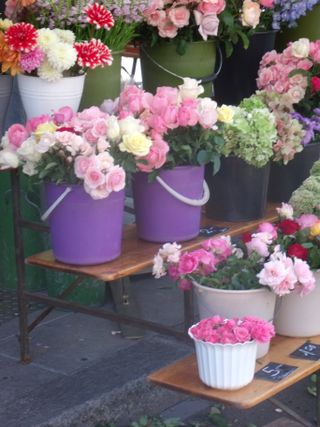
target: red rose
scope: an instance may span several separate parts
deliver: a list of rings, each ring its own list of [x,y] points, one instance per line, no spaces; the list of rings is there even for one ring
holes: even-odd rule
[[[278,228],[280,229],[283,234],[288,235],[292,235],[296,233],[300,228],[299,224],[296,221],[288,219],[285,219],[278,224]]]
[[[294,243],[287,248],[287,256],[299,258],[303,260],[307,260],[308,256],[308,250],[304,247],[301,245],[297,243]]]
[[[319,92],[320,90],[320,78],[315,76],[311,78],[312,92]]]
[[[251,233],[247,232],[245,234],[244,232],[241,236],[241,239],[243,243],[247,243],[251,241],[252,240],[252,236]]]

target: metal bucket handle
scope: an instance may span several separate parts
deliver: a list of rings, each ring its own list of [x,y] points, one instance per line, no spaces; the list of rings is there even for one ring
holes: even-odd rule
[[[203,182],[203,195],[201,199],[197,200],[188,198],[182,195],[175,190],[166,183],[163,179],[158,176],[156,179],[159,184],[175,198],[183,203],[184,203],[190,206],[194,206],[197,207],[205,205],[208,201],[210,196],[210,191],[208,186],[205,180]]]
[[[58,206],[72,190],[72,188],[71,187],[67,187],[64,191],[49,207],[44,213],[41,217],[41,220],[45,221]]]

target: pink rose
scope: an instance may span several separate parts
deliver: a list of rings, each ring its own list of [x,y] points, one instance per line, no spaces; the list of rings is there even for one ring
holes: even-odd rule
[[[241,20],[243,26],[250,26],[248,27],[256,28],[259,23],[260,19],[261,11],[259,3],[249,0],[244,0],[242,9]]]
[[[167,107],[168,107],[169,103],[168,98],[167,100],[166,96],[159,96],[157,93],[153,98],[150,107],[150,109],[153,114],[163,114]]]
[[[218,15],[219,14],[224,10],[226,5],[225,0],[204,0],[199,3],[197,10],[203,14],[204,15],[210,14],[214,14]]]
[[[320,40],[316,40],[316,41],[310,43],[310,50],[309,54],[312,59],[316,62],[320,62]]]
[[[148,117],[148,125],[158,134],[162,134],[166,133],[167,129],[167,127],[163,117],[162,116],[162,115],[157,114],[153,114]]]
[[[155,10],[151,12],[150,12],[146,18],[146,22],[150,25],[155,27],[159,26],[160,21],[166,18],[166,12],[163,10]]]
[[[125,187],[125,172],[123,168],[117,165],[116,165],[107,173],[106,178],[106,186],[109,192],[113,191],[117,192],[121,190]]]
[[[198,123],[199,119],[199,114],[197,109],[198,105],[197,101],[193,99],[187,99],[182,102],[182,103],[178,111],[178,120],[179,126],[194,126]]]
[[[314,289],[315,285],[315,278],[312,272],[311,271],[309,266],[306,261],[304,261],[298,258],[294,258],[294,271],[295,273],[300,286],[297,286],[296,292],[300,294],[301,296],[306,295],[312,291]]]
[[[9,143],[14,149],[18,149],[22,144],[29,136],[29,132],[28,131],[23,125],[19,124],[15,124],[11,126],[10,126],[7,132],[7,136],[9,141]]]
[[[178,28],[176,25],[174,25],[172,21],[167,17],[165,18],[160,20],[158,27],[159,29],[159,33],[160,37],[167,38],[174,38],[177,36]]]
[[[178,267],[180,274],[189,274],[196,270],[199,264],[199,260],[194,256],[193,255],[188,253],[184,253],[181,257],[179,261]]]
[[[175,106],[178,102],[178,98],[179,92],[177,88],[173,87],[162,86],[157,88],[155,97],[156,96],[160,96],[158,97],[166,98],[169,104],[174,104]]]
[[[53,120],[56,125],[60,125],[66,122],[67,122],[71,121],[74,116],[74,113],[71,107],[68,106],[62,107],[53,113]]]
[[[269,254],[269,250],[268,246],[265,242],[260,239],[256,237],[253,237],[251,241],[247,243],[246,244],[248,251],[249,254],[255,252],[262,257],[266,258]]]
[[[178,288],[184,291],[188,291],[192,289],[192,282],[190,280],[186,279],[180,279],[178,283]]]
[[[188,25],[189,23],[190,16],[190,12],[185,6],[182,6],[178,7],[171,7],[168,11],[168,16],[172,22],[177,28],[181,28]]]
[[[206,250],[211,250],[213,254],[217,257],[219,262],[220,262],[226,259],[230,256],[231,256],[233,250],[231,242],[229,238],[224,236],[223,236],[215,238],[211,239],[210,239],[204,242],[203,241],[202,247]]]
[[[83,179],[88,169],[93,167],[95,164],[94,158],[93,157],[81,156],[77,156],[75,160],[74,166],[75,174],[78,178]]]
[[[173,105],[169,105],[164,112],[163,116],[162,116],[165,126],[169,129],[173,129],[178,127],[179,126],[178,119],[178,107]]]
[[[213,127],[216,123],[218,119],[217,106],[216,102],[208,98],[201,98],[203,99],[199,99],[198,109],[199,113],[199,124],[204,128],[209,129]]]
[[[196,23],[198,26],[198,30],[203,39],[203,40],[207,40],[209,35],[210,36],[216,36],[218,33],[219,24],[219,20],[216,14],[210,14],[204,15],[199,12],[200,11],[195,10],[194,13]]]
[[[98,137],[94,135],[91,128],[89,129],[88,129],[84,132],[84,136],[86,140],[87,141],[92,144],[93,144],[97,143]]]
[[[277,230],[275,226],[271,223],[268,223],[267,222],[260,224],[258,227],[258,232],[265,232],[269,233],[272,239],[276,239],[277,237]]]
[[[91,189],[94,189],[104,184],[105,182],[105,175],[98,169],[94,167],[90,167],[86,172],[84,179],[85,184]]]
[[[259,0],[260,5],[267,8],[273,8],[274,6],[274,1],[276,0]]]
[[[137,162],[138,167],[141,171],[149,173],[154,169],[158,169],[164,165],[167,159],[167,154],[169,150],[168,144],[162,139],[160,135],[155,135],[154,133],[153,138],[153,144],[147,156],[141,158],[149,163],[146,164]]]
[[[102,112],[98,107],[94,106],[91,107],[86,109],[85,109],[81,112],[77,113],[77,117],[81,120],[86,121],[91,121],[100,118],[104,118],[106,117],[106,113]]]
[[[48,115],[42,115],[33,118],[27,121],[26,126],[27,131],[30,133],[34,132],[38,126],[39,125],[50,121],[50,116]]]
[[[180,274],[178,269],[177,265],[170,264],[168,268],[168,275],[171,279],[175,281],[178,280]]]
[[[97,137],[97,138],[106,136],[107,132],[107,124],[105,119],[98,119],[94,121],[93,126],[91,130],[93,136]]]
[[[259,73],[257,81],[257,85],[259,89],[263,89],[267,87],[266,86],[273,82],[273,73],[271,69],[269,68],[264,68],[260,70]]]
[[[304,214],[297,218],[296,220],[298,224],[299,224],[301,229],[303,229],[311,227],[318,221],[318,217],[316,215],[310,214]]]
[[[237,341],[238,342],[243,343],[251,340],[251,336],[248,330],[244,327],[238,326],[233,329],[234,334]]]

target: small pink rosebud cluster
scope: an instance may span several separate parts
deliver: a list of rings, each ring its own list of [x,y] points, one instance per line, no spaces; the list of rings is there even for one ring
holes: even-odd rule
[[[244,343],[249,342],[254,340],[261,343],[268,343],[276,333],[272,324],[259,318],[248,316],[241,318],[235,318],[229,319],[216,315],[216,316],[202,320],[197,324],[190,328],[190,334],[194,339],[210,343],[231,344]]]

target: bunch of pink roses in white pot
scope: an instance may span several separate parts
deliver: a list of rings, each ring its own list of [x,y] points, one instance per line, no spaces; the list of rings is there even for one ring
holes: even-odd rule
[[[121,164],[127,159],[120,151],[122,144],[133,145],[140,143],[140,154],[147,154],[152,143],[143,133],[144,128],[138,119],[131,117],[120,119],[103,112],[98,107],[92,107],[81,112],[75,114],[70,107],[63,107],[50,115],[42,115],[28,120],[25,126],[21,124],[15,124],[10,127],[2,139],[0,155],[0,166],[15,168],[21,166],[24,173],[39,180],[51,182],[58,184],[83,184],[85,191],[94,199],[104,199],[112,192],[122,190],[125,186],[125,171]]]

